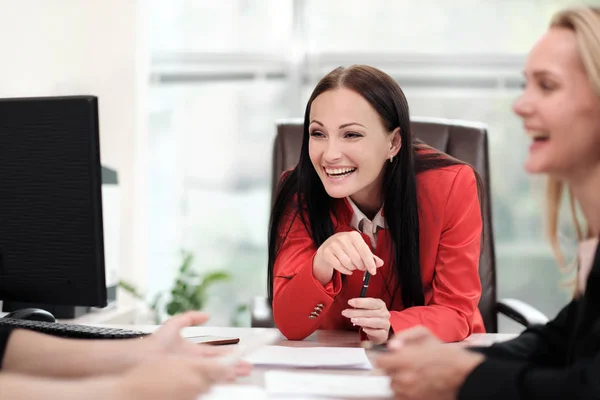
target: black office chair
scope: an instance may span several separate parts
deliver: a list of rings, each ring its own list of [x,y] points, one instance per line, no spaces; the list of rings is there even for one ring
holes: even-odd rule
[[[480,175],[484,184],[483,214],[483,228],[484,238],[480,260],[479,272],[482,286],[482,294],[479,306],[487,332],[494,333],[498,331],[498,312],[527,327],[534,324],[544,324],[549,320],[545,315],[531,306],[517,299],[497,299],[495,255],[492,224],[487,129],[484,124],[462,121],[431,118],[412,118],[411,120],[411,127],[415,136],[431,146],[471,165]],[[272,196],[274,193],[282,172],[295,166],[299,159],[303,133],[303,120],[294,120],[278,123],[273,156],[272,183]],[[251,305],[252,327],[273,327],[274,323],[272,318],[270,305],[265,297],[255,297]]]

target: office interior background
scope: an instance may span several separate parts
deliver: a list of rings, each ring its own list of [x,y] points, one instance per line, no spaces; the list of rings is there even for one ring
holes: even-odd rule
[[[0,65],[0,92],[3,97],[45,95],[92,94],[99,95],[102,163],[119,170],[121,193],[119,271],[122,279],[132,283],[149,298],[171,289],[185,250],[194,256],[193,267],[199,274],[225,270],[233,278],[212,286],[205,309],[212,315],[209,325],[250,324],[246,306],[254,296],[266,295],[267,234],[271,187],[271,155],[277,120],[302,117],[308,97],[319,78],[337,66],[361,63],[376,66],[394,77],[406,93],[413,116],[449,118],[483,122],[489,126],[493,213],[499,297],[518,297],[552,317],[569,299],[568,275],[558,269],[544,235],[543,180],[525,175],[522,165],[528,151],[528,139],[510,107],[521,91],[523,66],[528,50],[545,30],[553,12],[574,2],[563,0],[256,0],[88,0],[1,0],[0,45],[7,60]],[[573,241],[567,213],[563,213],[564,244],[568,254]],[[519,331],[519,327],[501,319],[501,332]],[[119,301],[134,302],[126,293],[119,293]]]

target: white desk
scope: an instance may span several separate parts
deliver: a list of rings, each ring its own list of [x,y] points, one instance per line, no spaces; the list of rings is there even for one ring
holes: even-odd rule
[[[280,342],[276,345],[299,347],[360,347],[359,337],[357,333],[345,331],[318,331],[303,341],[288,341],[282,336]],[[240,338],[240,343],[244,343],[244,338],[262,331],[274,330],[267,328],[246,328],[224,327],[192,327],[183,329],[183,336],[187,337],[203,335],[232,336]],[[486,346],[496,342],[508,340],[516,336],[516,334],[474,334],[466,340],[459,343],[475,346]],[[280,368],[268,368],[254,367],[250,376],[239,379],[237,383],[264,386],[264,373],[268,370],[275,370]],[[312,369],[309,371],[324,374],[365,375],[379,374],[378,370],[343,370],[321,369]],[[115,327],[151,332],[157,329],[157,326],[121,325]],[[376,352],[367,351],[367,355],[372,362],[376,356]]]

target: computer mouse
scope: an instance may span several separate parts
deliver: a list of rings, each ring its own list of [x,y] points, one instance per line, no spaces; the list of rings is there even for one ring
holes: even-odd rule
[[[9,313],[3,318],[9,318],[25,320],[29,320],[47,322],[56,322],[55,317],[49,312],[45,310],[37,308],[24,308]]]

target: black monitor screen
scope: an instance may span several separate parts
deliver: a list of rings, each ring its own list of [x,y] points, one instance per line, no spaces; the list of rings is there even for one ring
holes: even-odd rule
[[[66,305],[95,306],[101,307],[106,305],[101,192],[101,170],[99,144],[98,103],[95,96],[71,96],[63,97],[0,99],[0,300],[8,301]]]

